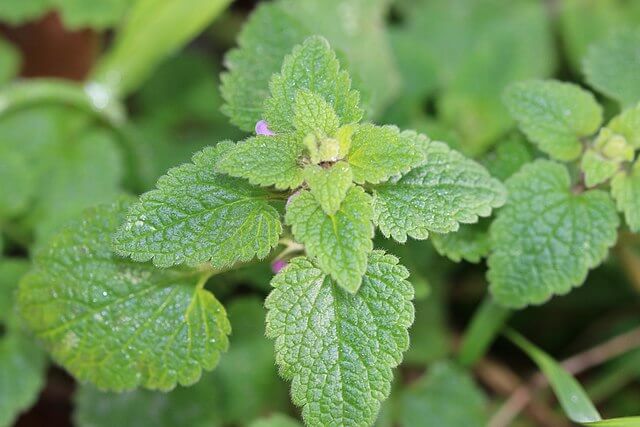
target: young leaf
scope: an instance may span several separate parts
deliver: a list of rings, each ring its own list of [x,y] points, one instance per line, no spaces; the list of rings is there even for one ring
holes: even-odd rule
[[[593,149],[588,149],[582,157],[580,167],[584,174],[585,181],[585,185],[590,188],[605,182],[616,174],[620,167],[619,162],[607,158],[597,151]]]
[[[259,135],[238,143],[224,153],[217,163],[217,170],[234,177],[247,178],[253,185],[269,186],[273,185],[278,189],[296,188],[302,184],[303,178],[303,171],[299,161],[303,151],[301,141],[291,134],[269,136]]]
[[[292,197],[289,202],[285,219],[287,224],[292,226],[292,230],[296,239],[304,244],[308,255],[317,262],[320,268],[334,279],[338,285],[350,292],[354,293],[358,290],[367,267],[367,257],[373,248],[372,239],[374,231],[371,221],[372,214],[371,203],[371,198],[361,187],[351,187],[348,192],[338,211],[332,215],[325,214],[321,205],[309,191],[304,191]]]
[[[338,210],[347,193],[352,186],[353,176],[351,169],[347,163],[343,162],[339,162],[327,169],[317,165],[310,165],[304,170],[305,180],[311,193],[327,215],[334,215]]]
[[[125,221],[114,236],[114,248],[121,255],[128,256],[137,261],[147,261],[153,259],[155,266],[166,267],[183,263],[194,265],[209,262],[216,268],[223,268],[239,261],[247,261],[255,256],[263,259],[277,243],[282,227],[277,210],[268,203],[269,193],[249,185],[246,181],[221,175],[214,171],[218,161],[233,145],[222,143],[214,148],[208,148],[194,155],[193,162],[170,170],[167,175],[160,178],[156,189],[141,196],[140,201],[132,206]]]
[[[532,80],[511,84],[504,93],[504,101],[512,116],[516,119],[520,128],[532,142],[536,143],[542,151],[557,159],[566,161],[575,159],[580,155],[582,148],[580,138],[588,136],[596,132],[602,123],[602,109],[598,104],[592,94],[573,84],[549,80],[545,81],[537,80]]]
[[[564,294],[583,282],[589,270],[601,263],[616,240],[619,221],[613,202],[607,193],[597,190],[589,190],[577,195],[572,192],[570,178],[566,167],[553,161],[539,160],[524,167],[506,182],[510,200],[498,213],[490,229],[493,253],[488,257],[490,290],[498,303],[513,308],[546,302],[553,294]]]
[[[421,425],[431,425],[441,427],[457,427],[461,426],[478,427],[485,426],[488,420],[487,413],[487,400],[481,390],[474,384],[471,376],[463,369],[450,362],[443,361],[430,366],[428,372],[421,379],[409,386],[402,396],[400,410],[400,426],[409,427]]]
[[[589,49],[584,61],[583,67],[588,83],[599,91],[621,103],[624,108],[640,102],[640,75],[638,71],[640,64],[640,53],[637,48],[640,43],[640,30],[622,30],[592,45]]]
[[[429,232],[446,233],[459,229],[459,223],[476,223],[479,217],[489,216],[493,208],[499,207],[505,202],[506,194],[504,187],[499,181],[491,177],[484,167],[449,148],[446,144],[439,142],[431,142],[424,147],[425,161],[419,166],[399,178],[375,187],[373,207],[374,211],[374,221],[386,237],[391,236],[399,242],[405,242],[408,236],[418,239],[427,239]]]
[[[427,138],[412,131],[400,132],[396,126],[377,126],[369,124],[359,125],[352,136],[350,150],[348,154],[348,161],[353,171],[354,181],[360,184],[367,182],[377,184],[395,175],[406,172],[424,161],[422,146],[428,143]]]
[[[334,136],[340,126],[340,121],[332,107],[322,96],[303,88],[297,91],[295,96],[294,111],[294,127],[302,138],[309,134],[315,134],[319,136]]]
[[[30,407],[37,399],[38,395],[44,384],[46,363],[46,358],[43,352],[32,341],[15,330],[10,330],[4,336],[0,337],[0,426],[10,426],[21,412]]]
[[[640,102],[637,105],[624,111],[615,117],[608,123],[607,127],[616,133],[624,137],[629,144],[636,149],[640,149]]]
[[[81,381],[89,381],[103,389],[121,391],[141,386],[152,389],[170,390],[178,383],[189,386],[200,378],[202,371],[214,369],[221,352],[226,350],[230,327],[224,309],[211,293],[204,289],[198,272],[173,269],[159,270],[148,264],[136,264],[113,255],[111,251],[111,236],[124,219],[128,203],[120,202],[110,206],[102,206],[88,211],[78,220],[59,233],[37,254],[34,270],[22,280],[18,294],[18,305],[23,318],[56,360]]]
[[[332,107],[342,124],[357,122],[361,119],[363,113],[359,106],[359,93],[351,88],[351,80],[348,73],[340,69],[340,65],[327,40],[317,35],[306,39],[302,44],[295,47],[291,53],[285,57],[280,74],[273,75],[269,85],[271,97],[266,100],[264,108],[266,120],[271,130],[277,132],[285,132],[294,130],[296,122],[295,113],[296,104],[290,101],[295,99],[299,90],[306,89],[322,97]]]
[[[636,161],[631,170],[621,172],[614,177],[611,182],[611,193],[616,201],[618,209],[624,213],[627,224],[632,232],[640,232],[640,162]]]
[[[375,251],[370,255],[366,274],[361,287],[355,295],[347,292],[304,257],[296,258],[271,281],[274,289],[267,299],[265,304],[269,311],[267,318],[267,335],[276,341],[276,358],[282,375],[292,381],[292,402],[302,407],[303,418],[308,425],[370,425],[375,421],[381,402],[388,396],[392,377],[391,369],[399,364],[409,344],[408,328],[413,320],[413,287],[405,280],[409,274],[396,258],[381,251]]]
[[[356,79],[357,89],[364,94],[370,111],[378,114],[394,96],[398,85],[398,76],[386,36],[385,18],[388,11],[387,0],[326,0],[320,3],[313,0],[281,0],[259,4],[244,26],[238,38],[238,48],[230,51],[224,59],[228,71],[222,75],[222,93],[226,103],[222,110],[231,118],[231,122],[246,131],[252,131],[257,121],[264,119],[263,112],[264,101],[269,95],[269,82],[273,74],[280,72],[283,59],[295,45],[302,43],[304,39],[315,34],[326,36],[334,47],[350,59],[349,70]]]

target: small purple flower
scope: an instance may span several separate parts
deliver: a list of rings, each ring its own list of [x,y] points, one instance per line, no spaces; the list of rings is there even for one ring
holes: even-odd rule
[[[266,121],[262,120],[261,120],[257,122],[255,127],[255,131],[257,135],[273,136],[276,134],[270,130]]]
[[[271,266],[272,270],[275,274],[279,273],[279,272],[288,265],[287,261],[282,259],[278,259],[273,262]]]

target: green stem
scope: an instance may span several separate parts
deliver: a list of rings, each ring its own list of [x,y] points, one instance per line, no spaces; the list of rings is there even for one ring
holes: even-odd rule
[[[488,348],[495,338],[512,312],[511,310],[495,303],[491,297],[487,296],[474,314],[471,323],[463,339],[458,358],[459,362],[464,366],[471,366],[481,358],[486,352]]]
[[[101,91],[99,87],[91,83],[83,86],[67,80],[48,78],[19,81],[5,87],[0,93],[0,117],[7,115],[15,111],[45,104],[53,104],[66,106],[86,112],[95,116],[101,121],[113,128],[119,129],[125,121],[124,108],[120,103]]]
[[[95,70],[90,80],[111,98],[123,98],[138,88],[156,67],[168,56],[181,48],[205,28],[230,4],[232,0],[138,0],[132,8],[124,25],[118,33],[114,45]]]

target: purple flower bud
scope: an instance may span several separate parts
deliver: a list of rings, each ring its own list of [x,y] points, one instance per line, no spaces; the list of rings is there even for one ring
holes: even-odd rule
[[[262,120],[261,120],[257,122],[255,127],[255,131],[257,135],[273,136],[276,134],[270,130],[266,121]]]
[[[286,267],[288,263],[286,262],[288,261],[280,259],[274,261],[271,266],[272,270],[275,274],[279,273],[282,269]]]

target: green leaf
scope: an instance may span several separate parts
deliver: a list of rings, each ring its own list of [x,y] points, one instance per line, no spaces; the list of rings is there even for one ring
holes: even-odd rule
[[[431,233],[431,242],[439,254],[445,256],[455,262],[459,262],[462,260],[473,263],[477,263],[489,254],[491,248],[488,230],[490,222],[488,219],[482,219],[476,224],[462,224],[457,231],[445,234]]]
[[[408,236],[418,239],[427,239],[429,232],[446,233],[458,230],[460,223],[476,223],[480,217],[489,216],[493,208],[501,207],[506,197],[504,186],[497,180],[491,177],[484,167],[449,148],[446,144],[439,142],[430,142],[424,149],[425,161],[418,167],[399,178],[375,187],[373,207],[374,211],[374,221],[386,237],[392,236],[398,242],[405,242]]]
[[[512,330],[508,330],[504,334],[535,362],[548,380],[568,418],[572,421],[586,426],[599,427],[634,427],[640,423],[640,417],[623,417],[602,420],[600,415],[586,393],[577,380],[573,377],[557,362],[518,333]]]
[[[265,310],[261,299],[249,297],[232,300],[228,307],[228,315],[233,328],[229,351],[221,359],[214,372],[206,373],[198,383],[189,387],[178,387],[169,393],[140,390],[122,394],[101,392],[90,386],[82,386],[75,395],[76,407],[74,418],[79,426],[110,427],[173,427],[181,425],[192,427],[218,426],[230,424],[244,425],[264,413],[288,408],[289,402],[286,385],[277,375],[272,341],[264,337]]]
[[[431,365],[426,375],[408,387],[402,396],[400,407],[400,424],[404,427],[423,425],[432,425],[440,427],[479,426],[485,426],[488,420],[486,407],[487,403],[486,398],[482,392],[474,383],[469,373],[450,362],[444,361]]]
[[[266,417],[261,418],[249,424],[249,427],[301,427],[301,425],[298,421],[293,419],[288,416],[282,414],[276,413]]]
[[[292,401],[302,408],[302,415],[307,425],[370,425],[375,421],[381,402],[388,396],[392,379],[392,368],[399,364],[409,344],[407,329],[413,321],[413,287],[405,280],[409,274],[396,258],[381,251],[375,251],[370,255],[366,274],[359,290],[355,295],[345,291],[306,258],[296,258],[271,281],[274,287],[265,304],[269,311],[267,318],[267,335],[276,341],[276,358],[282,375],[292,381]]]
[[[533,151],[531,145],[527,143],[523,136],[518,133],[510,136],[498,142],[494,150],[483,156],[481,163],[487,168],[491,175],[503,181],[508,178],[516,172],[524,165],[533,161],[534,157]]]
[[[35,226],[39,241],[43,241],[68,221],[88,207],[102,203],[112,202],[122,192],[121,183],[124,174],[123,157],[114,135],[105,129],[86,130],[75,133],[71,130],[65,133],[74,139],[57,141],[52,153],[40,153],[49,156],[46,173],[38,178],[38,200],[29,213],[29,222]]]
[[[5,0],[0,3],[0,19],[13,25],[18,25],[38,18],[45,14],[49,10],[51,0],[32,0],[28,1],[20,0]]]
[[[512,127],[512,121],[500,98],[505,87],[510,83],[526,79],[547,77],[553,72],[555,53],[551,21],[545,8],[540,2],[522,1],[504,2],[497,0],[452,0],[448,1],[412,1],[403,17],[403,25],[396,31],[405,38],[406,52],[401,51],[400,66],[404,65],[403,73],[423,81],[406,83],[403,98],[417,98],[422,104],[432,93],[435,97],[438,119],[461,135],[463,153],[475,156],[482,153]]]
[[[640,66],[640,53],[637,48],[640,43],[640,30],[622,30],[590,46],[583,65],[587,81],[590,85],[606,95],[620,102],[624,108],[640,102],[640,76],[637,71]]]
[[[11,316],[15,307],[14,300],[14,294],[19,282],[20,278],[29,270],[30,266],[29,262],[25,259],[17,258],[4,258],[0,257],[0,324],[7,322]]]
[[[355,182],[360,183],[369,182],[375,184],[385,181],[392,176],[407,172],[424,161],[422,147],[428,143],[428,138],[411,131],[400,132],[396,126],[377,126],[368,124],[357,127],[352,137],[348,160],[353,172]]]
[[[88,27],[99,29],[103,29],[114,26],[124,19],[125,13],[129,8],[132,3],[128,0],[102,0],[98,2],[87,2],[83,0],[49,0],[52,6],[59,10],[62,15],[62,19],[66,27],[70,29],[78,29]]]
[[[513,84],[506,89],[504,96],[504,101],[511,114],[516,120],[520,128],[532,142],[536,143],[541,150],[554,158],[567,161],[575,159],[580,155],[582,147],[580,139],[596,132],[602,123],[602,111],[592,94],[571,83],[566,83],[550,80],[533,80]]]
[[[606,256],[609,248],[616,242],[619,220],[613,202],[607,193],[597,190],[590,190],[576,195],[572,190],[568,170],[562,165],[548,160],[538,160],[525,166],[506,182],[510,200],[498,213],[490,229],[493,253],[488,257],[490,290],[498,303],[513,308],[519,308],[531,304],[541,304],[555,294],[565,294],[583,282],[589,270],[602,262]]]
[[[296,188],[303,183],[303,174],[301,162],[301,157],[304,149],[299,139],[292,134],[282,134],[284,135],[267,136],[259,135],[238,143],[224,153],[217,163],[217,171],[236,177],[247,178],[253,185],[269,186],[273,185],[278,189]]]
[[[549,381],[564,411],[571,420],[578,423],[583,423],[597,421],[601,420],[601,416],[579,383],[554,360],[519,334],[511,330],[505,333],[507,337],[530,357],[538,366]]]
[[[0,86],[12,79],[18,74],[20,66],[21,60],[19,51],[10,43],[0,38]]]
[[[574,71],[578,72],[582,70],[582,62],[589,46],[609,36],[612,31],[636,26],[640,15],[640,8],[636,2],[589,0],[565,0],[560,3],[560,28],[564,47],[569,60]]]
[[[14,330],[11,330],[0,339],[0,426],[7,427],[12,425],[20,413],[32,406],[36,401],[39,393],[44,385],[45,379],[46,358],[42,351],[29,339]]]
[[[617,134],[623,136],[628,143],[636,149],[640,149],[640,103],[630,108],[613,118],[608,124],[607,127]]]
[[[217,269],[224,268],[240,261],[247,261],[254,257],[264,258],[277,243],[282,227],[277,210],[268,203],[270,194],[239,179],[216,174],[215,170],[218,160],[233,146],[228,143],[222,143],[213,148],[208,148],[194,155],[192,163],[172,169],[158,181],[157,188],[141,196],[140,201],[132,206],[124,223],[114,237],[114,248],[121,255],[130,256],[137,261],[147,261],[153,259],[155,266],[166,267],[183,263],[194,265],[209,262]]]
[[[327,215],[334,215],[339,209],[349,190],[352,186],[353,176],[351,169],[347,163],[341,161],[326,169],[317,165],[310,165],[304,170],[305,180],[311,193]]]
[[[0,192],[0,216],[22,217],[23,226],[30,232],[35,231],[36,242],[41,242],[60,226],[86,208],[95,204],[113,201],[121,191],[121,183],[123,179],[123,156],[114,134],[95,123],[94,118],[81,111],[62,106],[45,105],[20,110],[5,117],[0,122],[0,174],[12,184],[7,192]]]
[[[122,393],[103,392],[90,385],[85,384],[80,386],[77,390],[74,397],[75,408],[73,416],[74,425],[82,427],[174,427],[182,425],[192,427],[219,427],[223,425],[218,403],[220,399],[219,392],[208,379],[211,374],[207,374],[196,384],[189,387],[178,387],[169,393],[140,390]]]
[[[385,19],[388,9],[387,0],[329,0],[319,3],[313,0],[281,0],[258,5],[244,26],[238,38],[239,47],[229,52],[225,58],[225,64],[229,71],[222,76],[222,92],[226,103],[222,110],[231,118],[231,122],[246,131],[253,131],[256,122],[263,119],[263,104],[269,93],[269,82],[273,74],[280,72],[283,60],[293,47],[314,34],[325,36],[337,50],[342,53],[341,57],[349,58],[349,70],[359,91],[363,94],[371,112],[378,113],[394,97],[398,84],[398,76],[387,39]]]
[[[18,296],[18,306],[24,319],[57,362],[67,369],[80,381],[88,381],[103,389],[122,391],[141,386],[152,389],[170,390],[178,383],[189,386],[199,380],[202,370],[214,369],[221,351],[226,351],[230,327],[224,309],[211,293],[203,288],[204,282],[198,272],[173,269],[159,270],[148,264],[137,264],[115,256],[111,251],[111,236],[124,219],[128,203],[120,202],[90,210],[54,237],[36,256],[35,269],[21,281]]]
[[[295,109],[297,102],[292,103],[296,98],[299,90],[306,89],[322,97],[332,108],[342,124],[357,122],[361,119],[363,113],[359,106],[359,93],[351,88],[351,80],[348,73],[340,69],[340,65],[327,40],[317,35],[306,39],[301,45],[297,45],[290,54],[285,57],[280,73],[273,76],[269,84],[271,95],[264,103],[265,118],[269,125],[270,129],[277,133],[290,131],[294,129],[296,124]]]
[[[319,136],[334,136],[339,128],[340,120],[337,116],[332,107],[322,96],[304,88],[297,91],[295,95],[294,114],[293,123],[300,136],[304,138],[307,134],[315,134]]]
[[[303,191],[293,196],[288,203],[285,220],[287,224],[292,226],[292,230],[296,239],[304,244],[308,255],[317,262],[320,268],[328,274],[342,287],[353,294],[358,290],[367,267],[367,257],[373,248],[372,239],[374,231],[371,221],[372,214],[370,197],[361,187],[351,187],[348,192],[338,211],[331,216],[324,213],[320,204],[309,191]]]
[[[632,232],[640,232],[640,162],[636,161],[630,171],[624,171],[617,174],[611,181],[611,193],[616,201],[618,209],[624,213],[627,224]]]
[[[0,218],[8,218],[16,216],[26,211],[37,190],[37,170],[30,165],[29,159],[24,151],[14,149],[13,145],[4,141],[0,146],[0,182],[6,190],[0,191]]]
[[[12,425],[19,414],[31,406],[37,399],[39,393],[44,384],[46,361],[44,354],[31,340],[21,333],[21,325],[14,311],[15,305],[14,294],[20,279],[28,270],[31,264],[25,259],[0,258],[0,426],[4,427]]]
[[[585,181],[585,185],[590,188],[605,182],[615,175],[618,171],[620,167],[619,162],[606,158],[596,150],[592,149],[588,149],[582,157],[580,167],[584,174]]]

